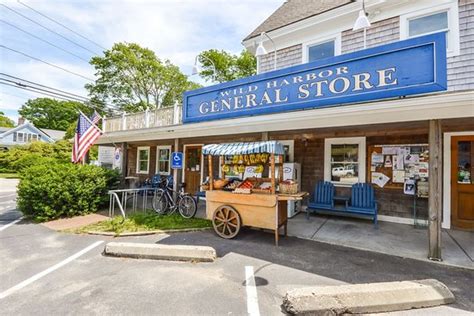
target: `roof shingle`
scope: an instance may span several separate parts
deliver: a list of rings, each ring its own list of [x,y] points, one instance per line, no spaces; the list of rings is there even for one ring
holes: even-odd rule
[[[262,32],[268,32],[288,25],[296,22],[322,13],[353,2],[355,0],[286,0],[279,8],[244,39],[244,41],[257,36]]]

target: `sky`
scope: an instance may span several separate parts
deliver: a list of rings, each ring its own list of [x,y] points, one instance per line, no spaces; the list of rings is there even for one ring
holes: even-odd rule
[[[239,53],[243,48],[241,41],[285,1],[283,0],[143,0],[139,1],[113,0],[19,0],[25,4],[68,27],[88,39],[98,44],[94,44],[67,30],[22,5],[16,0],[0,0],[0,32],[0,72],[87,97],[84,85],[89,82],[86,78],[94,79],[94,69],[87,62],[93,56],[102,54],[103,48],[110,49],[115,42],[133,42],[153,50],[160,59],[168,59],[180,68],[183,73],[190,75],[195,58],[201,51],[214,48],[223,49],[232,53]],[[39,94],[0,84],[0,110],[17,123],[18,109],[29,99],[43,96]],[[64,71],[8,49],[13,49],[75,73],[76,75]],[[62,37],[9,10],[6,6],[62,35]],[[202,79],[196,76],[190,76],[191,80],[202,83]],[[40,39],[48,41],[68,52],[49,45]],[[41,39],[34,37],[23,32],[19,28],[32,34]]]

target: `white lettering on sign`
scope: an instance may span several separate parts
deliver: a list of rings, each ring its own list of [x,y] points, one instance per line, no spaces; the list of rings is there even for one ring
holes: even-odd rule
[[[398,84],[395,67],[377,70],[374,76],[367,72],[356,73],[351,75],[347,66],[340,66],[332,69],[325,69],[320,71],[316,71],[284,79],[273,79],[264,83],[263,87],[263,91],[259,91],[259,86],[252,84],[245,87],[240,87],[219,92],[219,97],[215,99],[204,101],[199,104],[199,112],[202,114],[208,114],[222,112],[229,112],[246,108],[259,107],[268,105],[288,102],[289,98],[289,93],[294,93],[299,100],[306,100],[324,98],[329,95],[342,94],[348,92],[364,92],[374,89]]]

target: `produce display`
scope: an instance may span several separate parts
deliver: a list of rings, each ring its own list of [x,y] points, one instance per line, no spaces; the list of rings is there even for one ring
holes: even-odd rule
[[[235,193],[242,194],[250,194],[252,189],[253,189],[254,185],[250,180],[247,179],[241,183],[233,192]]]
[[[271,182],[262,182],[258,187],[258,189],[262,190],[266,190],[270,191],[271,189]]]
[[[231,191],[235,190],[242,182],[238,180],[234,179],[230,181],[224,188],[224,190]]]

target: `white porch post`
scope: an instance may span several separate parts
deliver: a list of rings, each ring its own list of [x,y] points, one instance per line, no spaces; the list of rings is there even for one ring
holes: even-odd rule
[[[122,130],[126,130],[126,113],[125,110],[122,114]]]
[[[148,128],[150,124],[149,123],[149,109],[147,108],[145,112],[145,127]]]
[[[173,112],[173,124],[179,124],[179,111],[178,102],[175,102]]]
[[[106,126],[107,120],[106,122],[106,117],[105,114],[102,118],[102,129],[103,133],[106,133]]]

